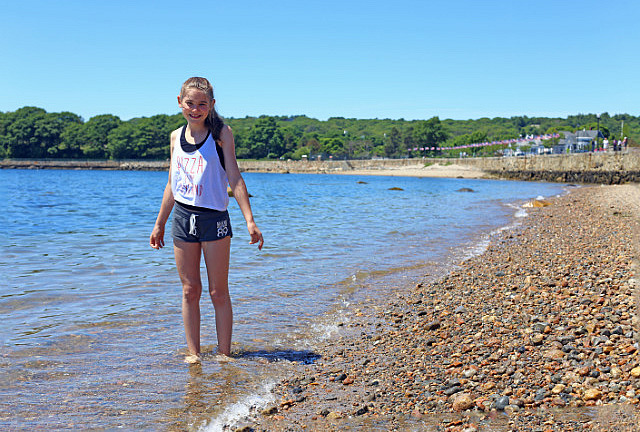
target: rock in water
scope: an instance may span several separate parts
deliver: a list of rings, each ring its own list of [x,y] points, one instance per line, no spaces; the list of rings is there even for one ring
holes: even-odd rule
[[[541,200],[534,200],[532,204],[534,208],[535,207],[545,207],[550,205],[551,204],[547,201]]]
[[[527,208],[538,207],[536,208],[545,207],[551,205],[551,203],[547,201],[543,200],[537,200],[537,199],[530,202],[525,203],[522,207],[529,207]]]

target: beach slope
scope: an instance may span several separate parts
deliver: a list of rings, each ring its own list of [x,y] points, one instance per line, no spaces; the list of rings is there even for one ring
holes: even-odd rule
[[[494,235],[485,253],[464,262],[448,276],[428,283],[416,283],[412,290],[391,296],[379,304],[354,305],[350,320],[343,333],[317,349],[322,358],[310,365],[301,365],[297,374],[274,388],[277,402],[246,419],[248,430],[444,430],[449,431],[500,430],[638,430],[640,423],[637,408],[640,398],[640,359],[638,349],[638,305],[635,279],[640,211],[640,185],[575,188],[563,197],[550,199],[548,206],[527,208],[528,215],[520,226]]]

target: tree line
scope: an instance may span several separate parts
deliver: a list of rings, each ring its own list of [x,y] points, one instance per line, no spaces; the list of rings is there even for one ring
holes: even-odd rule
[[[437,116],[426,120],[357,119],[337,117],[319,120],[302,115],[294,116],[267,116],[224,119],[234,130],[237,157],[243,159],[300,159],[305,156],[344,159],[356,159],[380,157],[392,158],[426,156],[459,157],[460,150],[446,149],[474,143],[497,141],[541,134],[599,128],[606,137],[615,138],[628,137],[632,146],[640,139],[640,117],[623,114],[610,115],[604,112],[598,120],[595,114],[581,114],[560,118],[516,116],[508,118],[484,118],[469,120],[440,120]],[[97,115],[86,121],[76,114],[69,112],[50,113],[39,107],[24,107],[12,112],[0,112],[0,158],[119,159],[135,159],[158,160],[169,158],[168,138],[171,131],[187,123],[181,114],[135,118],[125,121],[112,114]],[[474,149],[476,157],[497,155],[503,146],[496,145]]]

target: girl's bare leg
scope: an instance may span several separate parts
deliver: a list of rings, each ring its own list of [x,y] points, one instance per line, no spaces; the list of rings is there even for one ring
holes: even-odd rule
[[[230,236],[219,240],[202,243],[202,249],[204,254],[207,271],[210,295],[215,311],[216,329],[218,341],[218,352],[229,357],[231,350],[231,345],[233,314],[228,285],[229,258],[230,252]]]
[[[182,313],[186,339],[188,348],[191,354],[196,356],[200,355],[200,309],[199,305],[202,289],[202,284],[200,274],[201,244],[174,240],[174,251],[177,269],[179,274],[183,289],[182,304]]]

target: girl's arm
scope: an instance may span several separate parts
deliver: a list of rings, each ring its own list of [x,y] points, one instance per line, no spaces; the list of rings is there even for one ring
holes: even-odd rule
[[[169,170],[168,181],[165,187],[161,205],[155,224],[150,237],[150,246],[155,249],[159,249],[164,247],[164,232],[166,223],[170,215],[175,202],[173,197],[171,185],[171,164]],[[172,156],[173,149],[173,145],[176,132],[175,130],[171,135],[170,152]]]
[[[223,150],[226,171],[230,186],[234,196],[244,216],[251,239],[250,244],[258,243],[259,250],[261,250],[264,244],[263,235],[255,223],[250,204],[247,189],[237,164],[233,134],[230,127],[226,125],[222,129],[220,135],[220,144]]]

